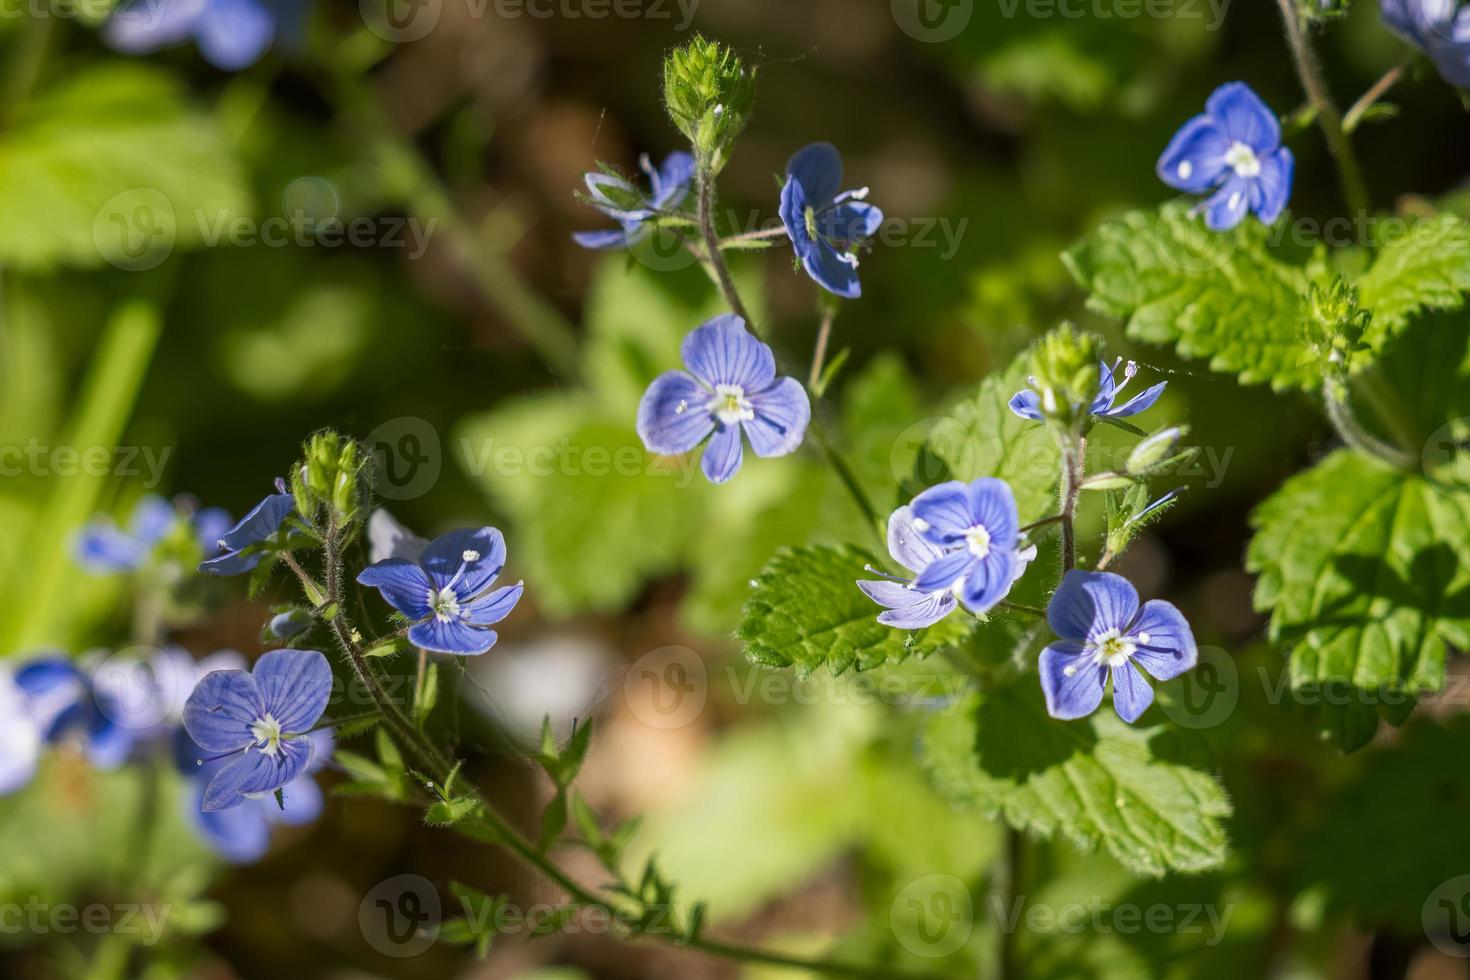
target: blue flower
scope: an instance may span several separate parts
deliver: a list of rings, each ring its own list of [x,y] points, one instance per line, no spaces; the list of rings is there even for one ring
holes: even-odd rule
[[[1040,677],[1049,714],[1060,719],[1075,719],[1091,714],[1100,704],[1110,675],[1112,680],[1114,709],[1125,722],[1134,723],[1153,701],[1153,690],[1138,670],[1140,666],[1157,680],[1169,680],[1194,667],[1198,653],[1190,626],[1176,607],[1162,600],[1151,600],[1140,607],[1137,591],[1126,579],[1113,573],[1072,570],[1067,573],[1047,609],[1048,622],[1062,640],[1046,647],[1039,660]]]
[[[200,571],[218,575],[236,575],[255,569],[266,553],[259,546],[277,534],[286,519],[294,510],[294,498],[290,493],[280,492],[266,497],[229,530],[219,537],[215,547],[224,553],[203,562],[198,566]]]
[[[713,318],[692,331],[683,341],[682,356],[688,371],[667,371],[652,382],[640,402],[636,428],[648,451],[663,455],[675,455],[691,451],[710,437],[702,458],[702,469],[709,481],[718,484],[727,481],[739,470],[742,460],[742,430],[757,455],[764,458],[790,454],[801,444],[811,413],[809,398],[801,384],[791,377],[776,378],[772,349],[748,332],[739,315],[725,314]]]
[[[27,696],[8,672],[0,672],[0,796],[11,794],[25,787],[32,779],[38,766],[42,742],[42,734],[32,714]]]
[[[193,39],[206,60],[221,70],[236,71],[246,68],[261,58],[282,28],[282,8],[292,5],[274,0],[133,0],[114,13],[103,29],[104,40],[115,49],[129,54],[142,55]]]
[[[1205,113],[1191,118],[1175,135],[1157,162],[1157,174],[1168,186],[1191,193],[1215,192],[1202,204],[1208,227],[1219,232],[1238,226],[1250,210],[1264,223],[1272,224],[1282,212],[1291,193],[1295,158],[1282,144],[1278,118],[1246,84],[1234,81],[1218,87],[1207,100]]]
[[[1120,393],[1136,374],[1138,367],[1134,361],[1128,361],[1124,367],[1123,383],[1116,382],[1116,370],[1123,359],[1119,358],[1111,368],[1104,362],[1100,362],[1098,393],[1089,408],[1089,413],[1095,416],[1119,418],[1135,415],[1151,407],[1165,390],[1168,382],[1159,382],[1120,405],[1115,404]],[[1033,387],[1016,393],[1007,403],[1015,415],[1031,420],[1043,420],[1043,415],[1040,395]],[[1030,383],[1036,384],[1034,377]]]
[[[1457,0],[1380,0],[1382,19],[1393,30],[1428,56],[1446,81],[1459,88],[1470,88],[1470,9],[1460,6]]]
[[[1012,491],[1004,480],[986,477],[968,483],[951,481],[934,486],[918,495],[911,503],[911,525],[925,542],[938,547],[941,554],[924,565],[911,587],[920,592],[952,591],[975,615],[983,614],[1002,600],[1034,555],[1034,549],[1021,550],[1017,508]]]
[[[687,194],[694,172],[694,159],[689,152],[677,151],[667,156],[656,170],[646,154],[640,156],[640,168],[648,175],[651,189],[648,194],[620,176],[596,171],[586,173],[584,177],[594,208],[619,223],[620,228],[573,233],[573,239],[577,244],[593,249],[608,249],[628,247],[643,237],[648,231],[647,221],[661,212],[677,208]]]
[[[173,531],[181,519],[180,511],[174,504],[157,495],[145,495],[135,506],[125,531],[109,517],[96,517],[78,532],[74,548],[75,559],[88,571],[94,574],[136,571],[146,564],[159,544]],[[219,508],[206,508],[193,514],[189,520],[197,539],[206,551],[212,550],[221,533],[231,523],[228,514]]]
[[[147,714],[153,710],[152,705],[131,704],[124,691],[114,686],[109,679],[90,676],[69,659],[58,654],[47,654],[24,663],[14,674],[14,683],[28,698],[31,716],[45,742],[58,743],[79,739],[91,764],[103,769],[115,768],[125,761],[142,732],[148,727]]]
[[[411,643],[427,650],[460,655],[481,655],[495,644],[498,634],[489,627],[503,619],[514,608],[523,591],[523,583],[491,589],[505,563],[506,550],[502,533],[491,526],[473,530],[456,530],[432,540],[417,561],[391,557],[367,567],[357,578],[358,583],[377,588],[391,606],[414,622],[407,635]]]
[[[851,299],[860,297],[861,289],[857,273],[858,259],[852,249],[876,233],[883,220],[883,213],[876,206],[866,203],[867,188],[839,192],[843,172],[841,158],[831,143],[817,142],[800,149],[788,162],[779,212],[796,254],[810,277],[825,289],[841,297]]]
[[[922,591],[915,587],[915,579],[891,576],[869,566],[868,570],[884,576],[884,580],[859,580],[856,585],[870,598],[887,609],[876,618],[879,623],[903,629],[916,629],[929,626],[945,617],[958,606],[957,591],[952,587]],[[894,561],[917,576],[946,553],[944,549],[921,535],[915,525],[912,507],[906,505],[895,510],[888,520],[887,531],[888,548]],[[1015,578],[1019,577],[1037,551],[1033,546],[1016,553]]]
[[[237,806],[221,810],[203,810],[203,802],[209,785],[221,765],[217,761],[198,766],[196,762],[203,753],[184,731],[180,730],[180,765],[189,777],[188,790],[181,797],[188,820],[202,841],[225,860],[238,865],[253,863],[266,854],[274,826],[301,826],[314,822],[324,809],[324,797],[313,776],[329,761],[335,746],[331,731],[322,728],[307,736],[313,744],[311,760],[299,776],[282,787],[280,802],[272,794],[247,799]]]
[[[248,798],[273,793],[305,772],[314,755],[314,743],[307,735],[325,711],[332,689],[332,675],[325,657],[317,651],[283,649],[264,654],[256,664],[252,673],[241,670],[218,670],[206,675],[189,697],[184,712],[184,725],[190,737],[205,751],[216,754],[211,761],[227,760],[211,776],[200,805],[204,811],[223,810],[243,804]]]

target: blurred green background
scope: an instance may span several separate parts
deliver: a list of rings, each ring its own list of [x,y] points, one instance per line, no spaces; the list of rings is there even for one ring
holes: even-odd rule
[[[546,789],[498,745],[549,713],[562,725],[594,709],[603,726],[582,782],[589,800],[612,816],[649,815],[641,838],[688,898],[706,898],[725,933],[790,949],[926,965],[902,940],[905,890],[937,874],[980,888],[997,848],[996,827],[935,797],[912,754],[914,711],[854,703],[847,680],[814,697],[752,696],[732,633],[748,582],[780,544],[857,537],[862,521],[813,454],[751,465],[724,488],[656,475],[589,475],[585,449],[638,446],[631,419],[646,381],[675,364],[680,337],[719,306],[699,268],[577,248],[569,234],[604,222],[574,199],[583,171],[679,148],[658,100],[662,53],[697,30],[736,46],[759,69],[757,110],[720,182],[721,207],[773,221],[785,159],[810,140],[831,140],[897,231],[863,259],[863,299],[844,305],[833,344],[852,353],[825,408],[880,507],[900,501],[917,444],[951,401],[1061,318],[1077,318],[1126,350],[1116,328],[1088,315],[1057,254],[1102,217],[1170,197],[1152,173],[1158,152],[1219,82],[1244,79],[1284,116],[1302,101],[1271,7],[1178,0],[1158,19],[1117,0],[1058,6],[979,0],[934,8],[965,20],[953,37],[925,41],[906,0],[650,0],[631,18],[576,0],[538,6],[435,0],[428,34],[396,44],[371,3],[313,6],[300,31],[247,71],[221,73],[186,45],[137,59],[109,51],[88,19],[9,0],[0,24],[0,445],[33,452],[0,483],[0,652],[126,647],[133,640],[126,582],[83,575],[70,560],[71,534],[94,511],[125,517],[141,493],[186,494],[242,514],[291,463],[305,434],[328,425],[370,440],[403,478],[384,482],[385,507],[421,535],[488,522],[506,530],[512,575],[528,587],[497,648],[462,679],[466,736],[488,795],[529,820]],[[88,936],[0,934],[0,971],[10,976],[399,977],[732,977],[737,969],[704,957],[587,934],[502,941],[484,963],[446,946],[396,958],[358,920],[366,896],[400,874],[467,880],[535,902],[547,887],[492,851],[422,827],[414,809],[338,800],[315,826],[281,833],[265,861],[225,870],[191,843],[173,811],[138,824],[140,773],[101,774],[56,755],[32,790],[0,805],[0,894],[74,903],[145,894],[179,895],[177,928],[147,952]],[[1316,827],[1373,762],[1314,748],[1302,724],[1250,701],[1213,733],[1236,805],[1231,866],[1213,875],[1151,884],[1061,841],[1035,847],[1036,884],[1054,902],[1216,903],[1234,911],[1228,935],[1026,935],[1034,977],[1466,976],[1464,965],[1421,947],[1414,904],[1354,902],[1307,853]],[[1155,348],[1130,353],[1171,380],[1160,416],[1189,422],[1206,460],[1177,511],[1129,556],[1125,570],[1148,596],[1165,592],[1245,671],[1271,664],[1241,565],[1249,508],[1326,448],[1330,433],[1307,398],[1244,388]],[[1377,205],[1456,188],[1470,144],[1454,91],[1426,76],[1399,87],[1400,116],[1366,128],[1358,142]],[[783,364],[799,375],[818,323],[813,287],[781,249],[734,258]],[[1360,3],[1320,39],[1329,79],[1347,103],[1405,54],[1370,3]],[[706,709],[674,727],[639,702],[628,668],[670,645],[690,651],[707,672]],[[371,242],[209,240],[215,231],[290,215],[367,221]],[[175,634],[191,651],[256,650],[263,609],[233,589],[217,614]],[[1340,211],[1332,167],[1317,132],[1291,139],[1298,162],[1292,213],[1320,220]],[[55,447],[135,446],[138,471],[65,476]],[[552,454],[546,473],[496,461],[503,447]],[[173,246],[127,251],[141,228],[162,221]],[[561,365],[527,337],[576,337]],[[989,907],[973,910],[975,944],[995,942]]]

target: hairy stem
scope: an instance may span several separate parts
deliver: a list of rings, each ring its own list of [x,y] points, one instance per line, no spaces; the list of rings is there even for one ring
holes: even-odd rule
[[[1336,163],[1344,199],[1350,211],[1356,214],[1367,213],[1369,201],[1364,177],[1344,127],[1343,119],[1328,90],[1315,54],[1296,9],[1295,0],[1278,0],[1288,45],[1299,80],[1315,112],[1315,119],[1322,129],[1330,151]]]
[[[1389,70],[1354,102],[1343,116],[1342,127],[1345,133],[1351,134],[1362,120],[1366,112],[1390,89],[1397,83],[1411,65],[1411,60],[1407,59]]]
[[[1370,432],[1359,422],[1347,400],[1346,393],[1330,383],[1324,393],[1324,402],[1327,414],[1336,432],[1345,443],[1398,469],[1413,470],[1419,462],[1407,452],[1386,442]]]
[[[1063,573],[1076,568],[1075,513],[1083,478],[1083,454],[1086,441],[1080,435],[1070,434],[1060,439],[1061,453],[1061,464],[1059,486],[1060,521],[1061,529]]]
[[[824,310],[815,343],[812,361],[807,386],[809,391],[815,392],[820,381],[825,360],[831,332],[837,311],[835,307],[829,306]]]
[[[732,312],[741,317],[752,331],[757,331],[756,325],[750,316],[739,295],[721,249],[721,242],[716,230],[714,220],[714,176],[710,160],[700,158],[696,167],[697,202],[699,227],[704,240],[708,263],[714,274],[715,280]]]

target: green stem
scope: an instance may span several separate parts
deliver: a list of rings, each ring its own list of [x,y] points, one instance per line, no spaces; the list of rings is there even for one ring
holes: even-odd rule
[[[1342,122],[1344,132],[1351,135],[1368,110],[1390,89],[1395,85],[1411,65],[1412,59],[1407,59],[1389,70],[1354,102],[1344,115]]]
[[[1340,385],[1329,383],[1324,391],[1324,403],[1328,417],[1337,433],[1347,444],[1400,470],[1414,470],[1419,461],[1400,448],[1392,445],[1368,431],[1357,419]]]
[[[1295,0],[1278,0],[1288,45],[1299,80],[1315,112],[1316,121],[1321,127],[1337,166],[1344,199],[1350,211],[1356,214],[1366,214],[1370,204],[1363,175],[1345,130],[1342,117],[1330,95],[1315,54],[1296,9]]]
[[[722,249],[734,244],[743,242],[764,240],[785,237],[788,233],[782,224],[781,226],[740,233],[724,237],[719,242]]]
[[[837,310],[835,306],[828,305],[823,311],[822,318],[815,343],[813,357],[809,373],[808,390],[816,393],[820,381],[830,337]]]
[[[998,960],[998,977],[1002,980],[1020,980],[1023,976],[1016,947],[1017,934],[1021,919],[1015,915],[1016,906],[1022,895],[1021,886],[1024,869],[1025,837],[1013,827],[1007,825],[1005,835],[1005,849],[1001,873],[1003,878],[999,892],[1003,901],[1002,915],[1010,925],[1002,923]]]
[[[620,910],[609,900],[577,882],[548,855],[539,849],[476,791],[468,787],[467,792],[477,806],[464,821],[474,826],[564,890],[575,904],[620,922]],[[354,637],[355,631],[343,612],[331,620],[338,643],[355,672],[375,700],[384,717],[428,775],[442,786],[459,767],[442,753],[417,729],[379,683]],[[804,970],[814,974],[870,980],[951,980],[955,978],[933,973],[912,973],[825,960],[795,957],[694,936],[686,939],[682,934],[670,934],[665,940],[729,959]],[[335,525],[331,528],[324,543],[329,598],[341,611],[340,574],[341,560]]]
[[[1076,568],[1075,513],[1083,477],[1082,463],[1085,441],[1079,434],[1069,434],[1059,439],[1062,457],[1059,487],[1060,513],[1058,517],[1061,527],[1063,573]]]
[[[1366,400],[1397,442],[1400,448],[1412,453],[1415,447],[1422,447],[1427,437],[1420,432],[1417,424],[1405,409],[1397,392],[1384,378],[1377,364],[1364,369],[1352,376],[1353,386]]]
[[[502,256],[485,245],[454,206],[449,195],[411,141],[387,117],[368,79],[351,69],[346,59],[327,59],[326,67],[338,104],[349,118],[364,130],[391,183],[401,189],[409,209],[425,224],[426,233],[443,233],[458,260],[471,273],[482,297],[565,380],[576,380],[580,373],[580,358],[576,333],[559,312],[529,289]]]
[[[739,295],[721,249],[721,242],[714,225],[714,179],[712,166],[708,159],[699,159],[696,166],[696,179],[698,222],[707,255],[707,260],[714,273],[715,280],[732,312],[741,317],[751,330],[758,333],[757,326],[750,316]]]

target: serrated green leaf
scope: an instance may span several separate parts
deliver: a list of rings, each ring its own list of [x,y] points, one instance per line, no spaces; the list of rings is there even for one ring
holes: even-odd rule
[[[1014,828],[1049,837],[1058,832],[1086,851],[1100,845],[1135,873],[1157,877],[1169,871],[1197,872],[1221,865],[1228,850],[1223,820],[1232,812],[1227,796],[1214,776],[1178,761],[1190,751],[1168,728],[1133,728],[1119,721],[1106,704],[1091,719],[1064,723],[1048,717],[1034,676],[1014,687],[977,694],[930,718],[923,739],[925,763],[940,790],[957,802],[976,808],[989,817],[1001,816]]]
[[[864,572],[864,565],[882,565],[872,555],[852,546],[836,547],[824,545],[780,550],[757,579],[745,606],[744,617],[737,635],[745,644],[749,661],[770,667],[794,667],[802,677],[825,665],[835,677],[851,667],[860,671],[915,656],[924,657],[960,642],[969,634],[973,620],[959,611],[925,630],[910,632],[879,624],[876,617],[882,610],[857,588],[856,581],[872,574]]]
[[[1015,495],[1022,524],[1056,513],[1056,491],[1059,469],[1059,453],[1055,440],[1044,424],[1018,417],[1008,408],[1008,400],[1026,386],[1028,356],[1023,354],[1006,371],[985,377],[974,395],[961,399],[930,433],[926,443],[927,452],[942,462],[948,473],[920,473],[920,478],[931,484],[941,476],[967,481],[986,476],[1001,478],[1009,483]]]
[[[1276,389],[1319,387],[1323,378],[1320,363],[1311,357],[1300,333],[1310,283],[1327,279],[1320,254],[1304,261],[1271,242],[1272,231],[1252,219],[1225,233],[1210,232],[1182,203],[1170,203],[1156,211],[1132,211],[1104,224],[1061,256],[1077,281],[1089,291],[1088,306],[1101,314],[1126,321],[1127,336],[1139,341],[1174,345],[1184,357],[1208,359],[1211,369],[1238,375],[1243,383],[1269,383]]]
[[[1375,348],[1403,328],[1416,313],[1427,309],[1456,310],[1463,304],[1465,291],[1470,290],[1470,224],[1460,217],[1446,214],[1429,219],[1411,221],[1402,235],[1395,235],[1378,253],[1372,265],[1357,281],[1360,304],[1372,310],[1372,323],[1365,341]]]
[[[1442,689],[1446,647],[1470,644],[1470,495],[1442,492],[1418,474],[1394,470],[1352,450],[1340,450],[1289,481],[1252,514],[1256,532],[1247,555],[1247,568],[1260,575],[1255,594],[1255,608],[1271,614],[1270,635],[1278,643],[1291,645],[1288,680],[1300,703],[1332,708],[1328,701],[1347,700],[1323,720],[1345,749],[1356,748],[1372,736],[1373,726],[1359,718],[1344,725],[1343,710],[1360,715],[1376,710],[1396,722],[1411,708],[1413,696]],[[1346,700],[1332,692],[1348,691]]]
[[[426,808],[424,820],[427,824],[439,826],[455,824],[470,814],[477,808],[478,804],[474,798],[464,797],[445,801],[438,801]]]

